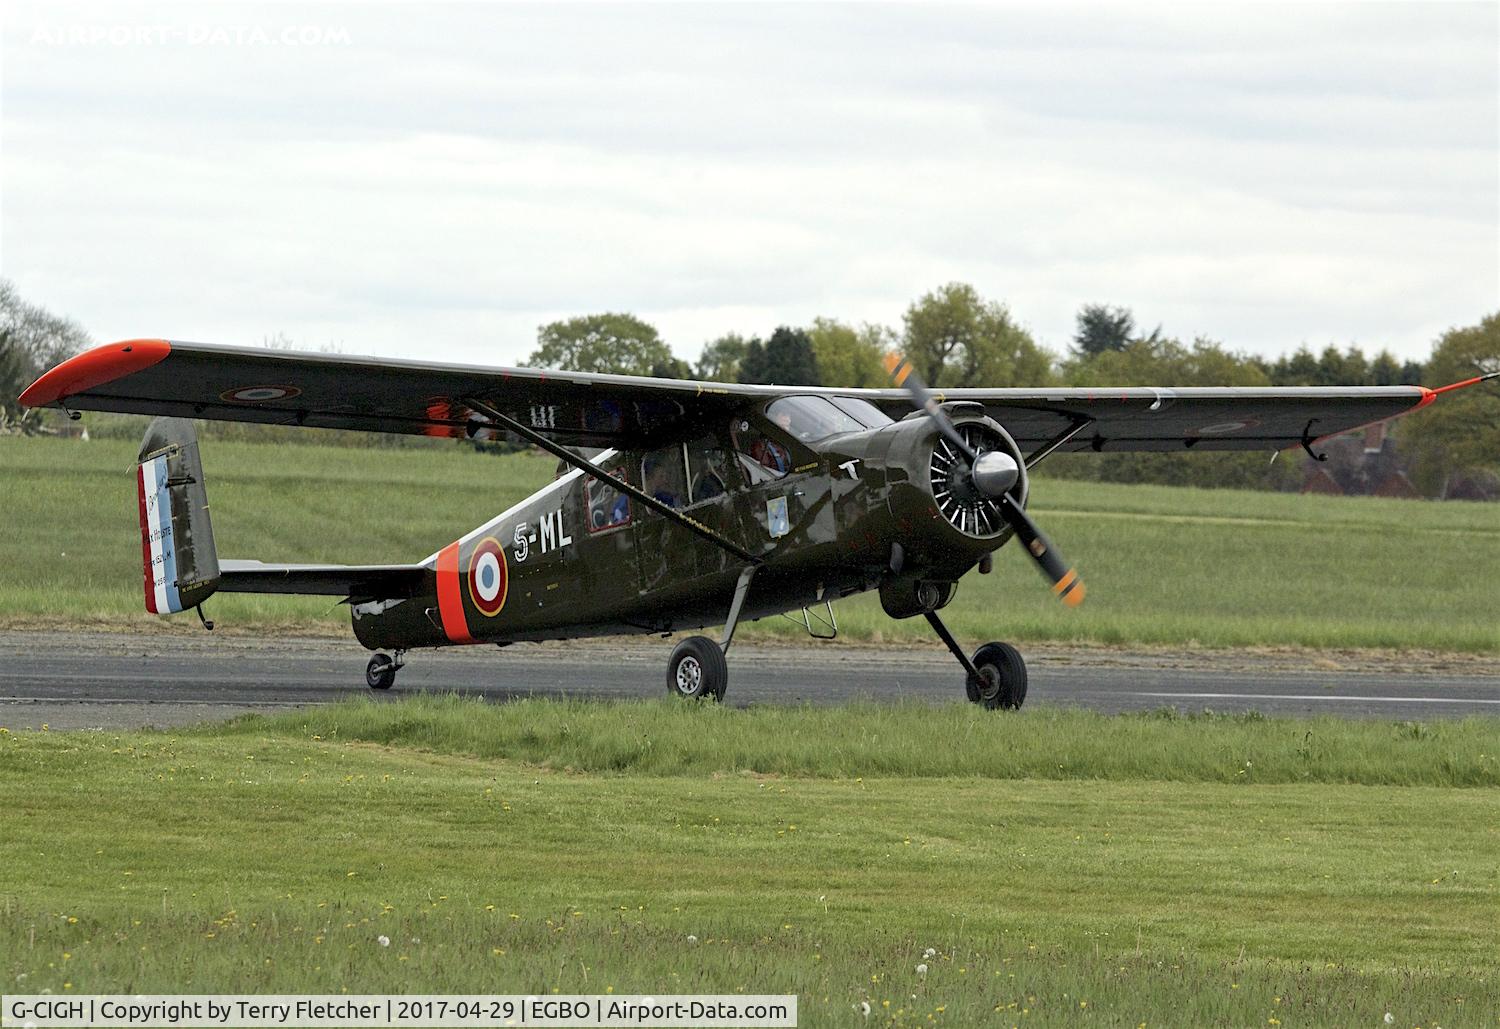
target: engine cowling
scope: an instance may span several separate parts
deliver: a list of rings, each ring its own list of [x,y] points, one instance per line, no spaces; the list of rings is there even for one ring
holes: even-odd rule
[[[884,438],[868,453],[885,469],[891,528],[900,550],[893,551],[893,562],[881,583],[882,606],[894,617],[907,617],[944,606],[953,597],[953,584],[982,558],[1006,542],[1013,531],[1000,515],[997,500],[978,491],[972,484],[967,457],[942,436],[931,419],[916,415],[879,431]],[[995,462],[1014,482],[1007,492],[1023,506],[1030,491],[1024,459],[1012,437],[977,405],[949,404],[945,409],[970,447],[979,452],[980,459],[991,452],[1006,458]]]

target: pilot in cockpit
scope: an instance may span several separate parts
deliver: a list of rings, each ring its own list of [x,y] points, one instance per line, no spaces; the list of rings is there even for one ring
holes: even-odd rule
[[[671,471],[661,458],[648,458],[645,467],[645,484],[646,492],[659,501],[675,508],[680,505],[680,498],[671,489]]]

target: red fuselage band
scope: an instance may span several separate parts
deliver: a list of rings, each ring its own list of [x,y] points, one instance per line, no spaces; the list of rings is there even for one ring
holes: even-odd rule
[[[459,563],[460,543],[454,542],[439,552],[436,564],[436,572],[439,612],[444,632],[450,641],[456,643],[470,643],[475,642],[469,631],[463,604]]]

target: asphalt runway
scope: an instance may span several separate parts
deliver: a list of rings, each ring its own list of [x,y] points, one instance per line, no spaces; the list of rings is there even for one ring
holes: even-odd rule
[[[457,692],[499,702],[520,697],[650,698],[665,695],[665,664],[674,640],[644,639],[413,652],[390,693],[376,694],[363,684],[367,652],[351,641],[193,635],[149,636],[102,633],[0,633],[0,725],[10,728],[110,728],[188,724],[245,712],[292,708],[366,695],[392,700],[419,692]],[[1419,720],[1500,714],[1500,669],[1494,661],[1463,656],[1228,652],[1127,651],[1038,645],[1027,648],[1031,705],[1065,705],[1110,712],[1162,709]],[[857,700],[948,703],[962,700],[962,672],[942,647],[900,648],[805,643],[792,645],[738,643],[731,649],[728,703],[735,705],[801,703],[834,704]]]

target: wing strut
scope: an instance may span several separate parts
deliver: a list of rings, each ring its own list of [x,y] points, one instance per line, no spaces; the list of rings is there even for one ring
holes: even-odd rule
[[[1069,441],[1083,429],[1094,422],[1094,418],[1079,415],[1074,417],[1072,423],[1061,432],[1047,441],[1025,458],[1025,465],[1028,470],[1039,463]]]
[[[536,432],[515,419],[474,398],[464,398],[463,403],[508,430],[535,444],[591,478],[625,493],[658,513],[690,530],[739,558],[754,565],[762,563],[760,559],[714,530],[622,479],[612,475],[563,446]]]

